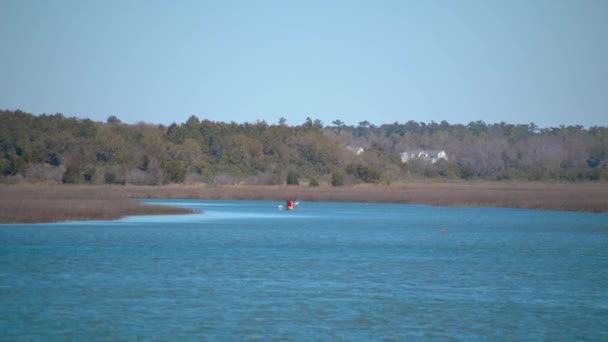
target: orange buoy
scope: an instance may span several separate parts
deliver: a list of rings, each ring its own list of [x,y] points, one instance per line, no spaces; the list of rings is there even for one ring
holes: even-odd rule
[[[440,231],[441,233],[445,233],[448,232],[444,229],[441,229]]]

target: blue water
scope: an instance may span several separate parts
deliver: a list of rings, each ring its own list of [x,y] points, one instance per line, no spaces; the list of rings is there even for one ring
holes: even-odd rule
[[[145,200],[205,211],[194,215],[129,217],[122,220],[25,225],[0,225],[0,340],[343,340],[366,341],[375,340],[608,340],[608,215],[583,213],[490,208],[434,207],[420,205],[304,202],[293,211],[278,211],[279,202],[257,201]]]

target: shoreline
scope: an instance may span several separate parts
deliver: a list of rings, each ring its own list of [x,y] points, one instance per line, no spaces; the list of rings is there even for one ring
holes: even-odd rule
[[[109,220],[132,215],[181,214],[193,213],[187,209],[167,206],[145,205],[132,200],[138,198],[266,200],[283,201],[287,199],[298,199],[304,201],[372,202],[422,204],[441,206],[459,206],[500,207],[608,213],[608,183],[551,183],[529,182],[463,182],[459,183],[409,183],[389,186],[368,184],[342,187],[322,186],[318,187],[296,186],[230,186],[212,187],[204,185],[125,186],[117,185],[40,185],[34,184],[12,185],[0,185],[0,223],[35,223],[77,220]]]

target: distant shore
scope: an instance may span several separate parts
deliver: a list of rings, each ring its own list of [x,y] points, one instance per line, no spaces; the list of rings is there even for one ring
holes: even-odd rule
[[[135,186],[101,185],[0,185],[0,223],[17,223],[50,222],[74,220],[109,220],[131,215],[176,214],[192,213],[188,209],[164,206],[145,205],[131,199],[140,198],[229,199],[250,199],[273,200],[298,199],[304,201],[341,201],[410,203],[449,206],[486,206],[592,212],[608,212],[608,183],[546,183],[524,182],[466,182],[462,183],[416,183],[390,186],[367,185],[336,187],[326,186],[317,187],[295,186],[230,186],[212,187],[200,185]]]

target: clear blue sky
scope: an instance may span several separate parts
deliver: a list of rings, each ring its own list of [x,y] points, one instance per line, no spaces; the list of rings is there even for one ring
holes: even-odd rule
[[[331,1],[285,1],[23,0],[0,0],[0,108],[87,118],[102,122],[112,114],[125,122],[182,123],[191,115],[216,121],[254,122],[259,119],[275,124],[281,116],[291,125],[302,124],[307,116],[327,124],[338,118],[350,125],[366,119],[375,124],[413,121],[463,123],[480,120],[490,123],[535,123],[541,127],[578,124],[608,126],[608,0],[557,0]]]

